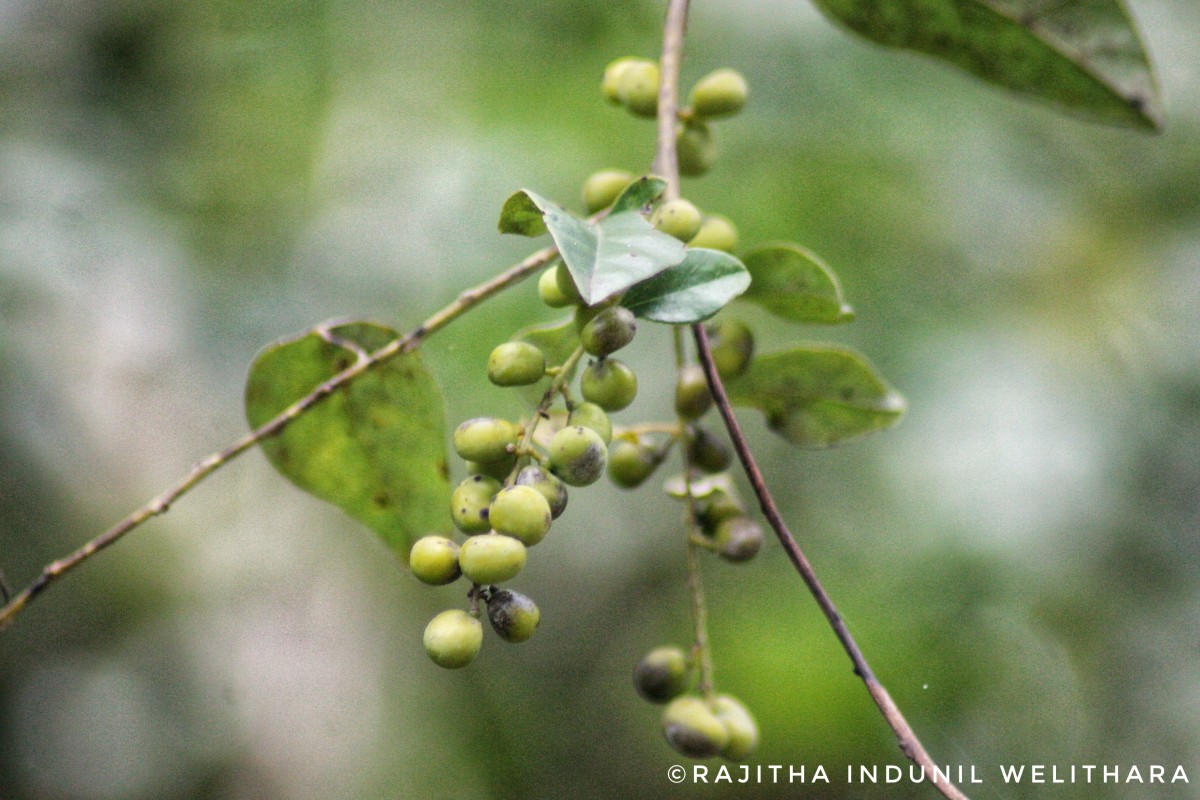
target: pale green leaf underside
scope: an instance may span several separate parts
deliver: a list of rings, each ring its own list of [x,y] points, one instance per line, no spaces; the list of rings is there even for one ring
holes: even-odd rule
[[[752,283],[741,299],[757,304],[777,316],[799,323],[822,324],[837,324],[851,321],[854,317],[853,309],[845,303],[836,276],[816,255],[797,245],[785,243],[758,246],[744,253],[741,258],[752,278]]]
[[[740,261],[727,253],[703,248],[689,248],[683,262],[661,272],[651,278],[632,287],[623,298],[622,304],[641,318],[672,324],[689,324],[708,319],[736,297],[746,291],[751,281],[749,273]]]
[[[726,384],[733,404],[757,408],[763,412],[770,428],[791,443],[807,448],[822,448],[846,442],[889,427],[899,420],[906,408],[903,398],[882,379],[862,357],[850,350],[828,345],[809,345],[753,358],[748,372]]]
[[[337,391],[293,421],[278,435],[260,443],[270,463],[297,486],[335,505],[379,534],[390,548],[405,559],[414,539],[428,533],[450,532],[448,479],[441,393],[415,351],[392,358]],[[312,332],[268,346],[256,357],[247,380],[245,396],[247,418],[252,429],[262,425],[322,383],[354,362],[355,353]],[[364,351],[374,350],[399,336],[395,331],[369,323],[352,323],[331,329],[332,339],[356,344]]]
[[[1082,116],[1104,123],[1157,128],[1161,119],[1160,99],[1149,61],[1122,0],[812,0],[824,13],[865,37],[887,46],[914,50],[942,58],[990,82],[1049,101]]]

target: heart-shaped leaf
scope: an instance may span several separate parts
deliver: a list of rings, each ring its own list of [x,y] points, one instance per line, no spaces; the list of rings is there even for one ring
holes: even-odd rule
[[[818,257],[800,246],[788,243],[759,246],[743,254],[742,259],[752,278],[752,283],[742,297],[785,319],[801,323],[834,324],[852,321],[855,312],[845,303],[836,276]]]
[[[402,353],[350,382],[292,421],[280,434],[259,443],[271,464],[297,486],[337,506],[379,534],[392,550],[405,558],[413,541],[426,533],[448,533],[450,495],[444,437],[444,416],[440,391],[416,352]],[[315,331],[267,347],[256,357],[248,376],[245,393],[246,413],[251,428],[264,424],[331,377],[353,364],[358,352],[370,352],[397,338],[397,332],[371,323],[350,323],[329,329],[325,336]]]
[[[751,285],[751,277],[746,268],[738,259],[724,252],[700,248],[689,248],[684,261],[632,287],[621,302],[638,317],[664,323],[687,324],[701,321],[712,316]]]
[[[747,373],[726,383],[733,404],[758,408],[763,412],[771,429],[793,444],[810,448],[826,447],[852,440],[895,424],[905,411],[906,405],[902,397],[883,380],[861,356],[847,349],[825,345],[810,345],[753,358]]]

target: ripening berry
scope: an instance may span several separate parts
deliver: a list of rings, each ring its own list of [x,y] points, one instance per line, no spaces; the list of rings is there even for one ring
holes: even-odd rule
[[[467,665],[477,656],[482,644],[482,624],[463,610],[451,609],[440,613],[431,620],[425,629],[423,639],[425,649],[430,658],[441,667],[452,669],[460,668]]]
[[[724,725],[703,700],[695,696],[682,696],[671,701],[664,710],[662,721],[664,735],[669,745],[682,755],[694,758],[703,758],[719,754],[728,745],[729,733]]]
[[[575,406],[568,416],[568,425],[589,428],[599,434],[606,445],[612,441],[612,425],[607,413],[599,406],[594,403],[586,402]]]
[[[759,737],[758,727],[753,717],[741,702],[729,695],[718,695],[714,703],[714,714],[728,732],[728,742],[719,752],[722,757],[736,761],[742,760],[756,748]]]
[[[629,64],[619,72],[615,82],[615,93],[620,103],[632,113],[639,116],[653,117],[656,113],[660,81],[660,66],[655,62],[643,59],[639,59]]]
[[[562,481],[547,472],[537,465],[531,465],[524,468],[518,473],[515,483],[522,486],[528,486],[538,491],[546,499],[550,509],[552,519],[556,519],[564,512],[568,502],[568,492]]]
[[[706,174],[716,160],[716,143],[709,126],[698,120],[690,120],[676,129],[676,151],[680,175],[686,177],[697,177]]]
[[[652,447],[637,441],[622,438],[615,441],[610,445],[608,455],[608,474],[614,484],[623,488],[635,488],[643,483],[655,470],[661,461],[658,451]]]
[[[661,646],[652,650],[643,657],[634,668],[633,679],[635,688],[641,697],[652,703],[665,703],[680,695],[687,688],[689,660],[681,649],[671,646]]]
[[[608,358],[591,364],[582,372],[580,380],[580,389],[584,399],[597,405],[609,412],[619,411],[629,406],[637,395],[637,379],[635,373],[624,363],[615,359]]]
[[[713,118],[735,114],[744,107],[748,94],[748,86],[744,77],[738,72],[732,69],[725,68],[713,71],[699,80],[692,89],[689,96],[689,104],[694,115],[703,118]]]
[[[611,169],[596,172],[587,178],[582,187],[582,198],[587,214],[593,214],[612,205],[631,182],[635,180],[635,176],[628,172],[621,170]]]
[[[527,342],[514,341],[503,343],[492,350],[487,363],[487,375],[492,384],[505,387],[530,385],[544,378],[546,366],[544,354],[538,347]]]
[[[707,327],[714,364],[722,380],[728,380],[738,376],[745,372],[749,365],[754,351],[754,337],[748,326],[736,319],[723,319]]]
[[[597,357],[604,357],[625,347],[634,339],[636,332],[636,322],[633,312],[623,306],[612,306],[602,310],[584,325],[580,332],[580,340],[585,352]]]
[[[604,96],[611,104],[621,104],[617,89],[619,80],[626,70],[633,64],[647,61],[646,59],[630,56],[626,56],[614,60],[607,65],[602,78],[601,89]]]
[[[570,426],[561,430],[554,435],[548,446],[549,466],[552,473],[570,486],[585,486],[595,482],[604,473],[607,457],[606,446],[599,434],[592,430],[581,426]]]
[[[746,561],[754,557],[762,547],[764,536],[761,526],[747,517],[739,515],[722,520],[714,527],[712,537],[718,548],[717,552],[720,557],[734,563]]]
[[[707,430],[697,425],[693,425],[688,429],[687,436],[688,458],[692,465],[708,473],[715,473],[723,471],[729,467],[732,459],[731,451],[727,445]]]
[[[702,221],[701,213],[694,204],[687,200],[681,198],[664,202],[655,210],[650,219],[651,224],[657,229],[674,237],[684,242],[691,240],[699,231]]]
[[[461,575],[458,561],[459,547],[454,541],[441,536],[431,535],[420,538],[413,544],[409,556],[409,564],[413,574],[416,578],[429,585],[443,585],[453,582]]]
[[[677,414],[685,420],[691,421],[703,416],[711,406],[713,401],[703,369],[698,364],[689,364],[681,369],[678,373],[675,389],[674,406]]]
[[[459,563],[463,574],[468,580],[480,585],[502,583],[515,577],[525,565],[526,557],[526,547],[521,541],[509,536],[493,533],[468,538],[460,547]]]
[[[494,497],[501,488],[501,482],[483,475],[478,474],[470,476],[458,485],[451,496],[451,513],[452,521],[459,530],[467,534],[484,533],[492,528],[489,518],[489,508]]]
[[[535,603],[525,595],[507,590],[499,590],[491,593],[487,603],[488,617],[493,629],[504,640],[513,643],[523,642],[532,637],[540,621],[540,611]]]
[[[515,485],[501,490],[492,501],[488,518],[493,529],[498,533],[516,538],[527,546],[533,546],[542,540],[550,528],[552,516],[549,503],[537,489],[527,486]]]
[[[736,249],[738,242],[738,232],[733,223],[726,217],[714,214],[705,216],[699,230],[693,239],[688,242],[688,247],[699,248],[704,248],[731,253]]]
[[[460,457],[469,461],[492,462],[502,461],[511,455],[507,447],[516,445],[518,437],[518,427],[506,420],[487,417],[481,417],[468,420],[459,425],[453,435],[453,447]]]

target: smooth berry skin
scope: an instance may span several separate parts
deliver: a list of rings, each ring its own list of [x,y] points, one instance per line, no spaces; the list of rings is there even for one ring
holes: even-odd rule
[[[647,61],[646,59],[630,56],[626,56],[614,60],[607,65],[604,72],[601,84],[602,93],[607,101],[618,106],[621,102],[618,92],[618,84],[624,73],[631,65]]]
[[[676,148],[680,175],[686,177],[698,177],[708,172],[715,162],[717,153],[715,140],[710,128],[701,121],[690,121],[676,128]]]
[[[580,341],[585,351],[591,355],[602,358],[623,348],[633,341],[636,334],[636,322],[633,312],[621,306],[612,306],[601,311],[583,326],[580,332]]]
[[[732,461],[732,453],[727,445],[707,430],[697,425],[693,425],[688,429],[687,443],[689,462],[694,466],[708,473],[715,473],[723,471],[728,468]]]
[[[748,85],[744,77],[738,72],[732,69],[725,68],[716,70],[701,78],[694,86],[689,95],[689,103],[692,113],[697,117],[709,119],[733,115],[740,111],[745,105],[748,95]]]
[[[580,383],[581,393],[586,401],[594,403],[610,413],[626,409],[635,399],[637,392],[637,375],[624,363],[615,359],[607,358],[590,364],[581,374]]]
[[[459,425],[453,435],[453,446],[458,455],[465,460],[484,462],[498,462],[510,457],[509,446],[515,446],[518,438],[518,427],[506,420],[496,418],[482,417],[468,420]]]
[[[633,679],[635,689],[642,698],[652,703],[660,704],[669,702],[684,692],[687,688],[689,673],[688,659],[680,648],[671,646],[661,646],[652,650],[643,657],[634,668]]]
[[[552,308],[560,308],[570,306],[574,304],[572,300],[561,292],[558,286],[556,268],[550,268],[542,272],[538,282],[538,290],[539,296],[543,303]]]
[[[451,583],[461,576],[458,560],[460,546],[446,537],[432,535],[423,537],[414,543],[409,553],[409,565],[414,576],[424,583],[437,586]]]
[[[764,541],[764,534],[761,526],[749,518],[738,515],[723,520],[714,527],[712,537],[718,548],[717,552],[720,557],[727,561],[738,563],[752,559],[760,550]]]
[[[501,482],[483,475],[471,475],[457,486],[451,497],[451,516],[453,524],[461,531],[468,534],[486,533],[492,526],[489,520],[490,506],[494,497],[501,489]]]
[[[637,116],[654,117],[657,112],[657,108],[660,79],[660,68],[656,62],[645,60],[638,60],[631,63],[619,72],[615,82],[615,93],[621,105]]]
[[[511,643],[520,643],[526,641],[533,636],[540,621],[540,610],[530,598],[522,594],[508,590],[499,590],[491,593],[487,605],[488,617],[494,631],[504,640]]]
[[[434,617],[425,628],[423,639],[425,649],[430,658],[439,666],[450,669],[461,668],[473,661],[480,651],[483,633],[481,622],[458,608],[442,612]]]
[[[663,733],[669,745],[682,755],[694,758],[702,758],[718,755],[729,743],[729,734],[725,726],[703,700],[695,696],[686,695],[673,700],[665,707],[662,719]]]
[[[514,341],[504,343],[494,348],[488,359],[487,374],[490,381],[495,385],[505,387],[530,385],[544,378],[546,366],[544,354],[539,348],[527,342]]]
[[[503,583],[518,575],[526,563],[526,547],[521,541],[509,536],[493,533],[471,537],[460,546],[459,562],[462,573],[467,579],[478,585]]]
[[[745,509],[739,500],[724,490],[719,490],[697,500],[697,519],[705,535],[712,536],[721,522],[733,517],[744,515]]]
[[[607,446],[612,440],[612,424],[606,412],[599,406],[594,403],[586,402],[576,406],[568,415],[568,426],[581,426],[596,431]]]
[[[655,228],[684,242],[691,240],[698,232],[702,223],[702,215],[698,208],[688,200],[680,198],[662,203],[651,216],[650,221]]]
[[[736,319],[724,319],[716,323],[709,325],[707,329],[714,362],[718,373],[722,380],[730,380],[743,374],[749,366],[754,352],[754,337],[748,326]]]
[[[548,501],[537,489],[527,486],[515,485],[501,490],[492,501],[489,511],[489,520],[493,529],[498,533],[510,536],[521,541],[527,547],[535,545],[543,539],[550,528],[552,516]]]
[[[731,253],[736,249],[739,240],[737,228],[728,218],[721,215],[712,214],[704,217],[700,228],[696,235],[688,243],[688,247],[699,248],[704,248]]]
[[[546,500],[550,509],[552,519],[557,519],[566,509],[568,502],[568,492],[563,482],[537,465],[531,465],[524,468],[518,473],[515,483],[522,486],[528,486],[538,491]]]
[[[551,472],[569,486],[584,486],[592,484],[604,474],[607,458],[607,449],[600,435],[591,429],[580,426],[571,426],[558,431],[551,440],[548,447],[549,457],[548,461]]]
[[[635,180],[635,176],[628,172],[621,170],[610,169],[597,172],[588,177],[582,186],[582,198],[587,214],[593,214],[612,205],[631,182]]]
[[[674,406],[677,414],[686,421],[693,421],[704,415],[712,405],[713,401],[703,369],[698,364],[689,364],[678,372],[675,389]]]
[[[639,486],[653,473],[660,463],[659,455],[655,449],[644,444],[626,439],[619,439],[610,444],[608,456],[608,472],[611,482],[622,488],[632,489]]]
[[[714,702],[713,711],[728,733],[728,741],[719,753],[722,757],[735,761],[741,761],[753,752],[759,742],[759,731],[755,719],[741,702],[729,695],[718,695]]]

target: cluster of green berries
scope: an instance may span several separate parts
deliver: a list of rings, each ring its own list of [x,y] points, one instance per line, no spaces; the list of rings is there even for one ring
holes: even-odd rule
[[[688,199],[679,198],[662,202],[650,217],[651,225],[683,242],[689,246],[731,252],[738,246],[738,231],[733,222],[723,215],[704,213]],[[618,169],[605,169],[592,174],[583,184],[583,201],[588,213],[595,213],[609,207],[636,178],[632,173]],[[543,297],[549,304],[551,300],[561,306],[569,305],[575,300],[549,278],[544,278]]]

